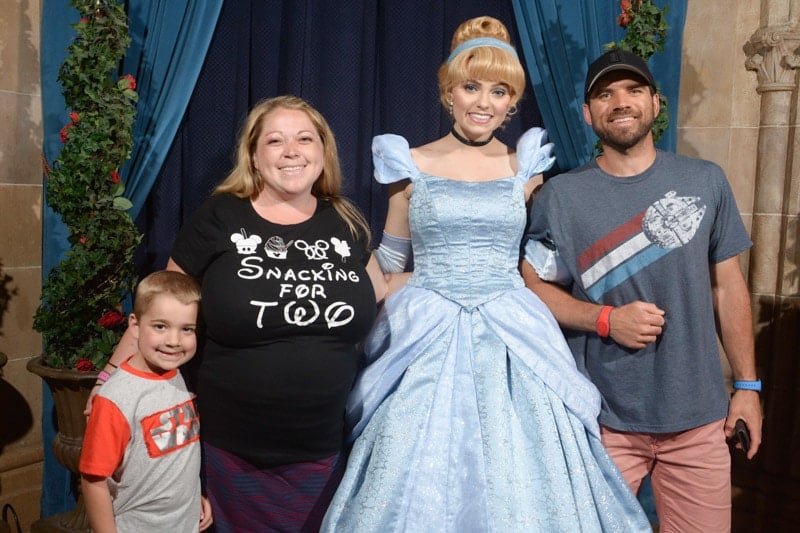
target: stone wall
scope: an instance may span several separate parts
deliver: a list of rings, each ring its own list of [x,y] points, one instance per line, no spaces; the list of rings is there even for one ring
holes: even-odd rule
[[[800,0],[720,1],[689,0],[684,40],[680,102],[678,152],[715,161],[725,169],[755,244],[742,260],[751,293],[755,335],[757,372],[764,383],[762,398],[765,416],[762,446],[756,458],[748,462],[739,451],[733,454],[733,477],[734,531],[797,531],[800,520],[795,510],[800,506],[800,401],[800,261],[798,217],[800,213],[800,159],[793,161],[800,152],[797,131],[798,88],[796,71],[800,65]]]
[[[759,24],[759,3],[755,1],[723,0],[689,0],[684,33],[678,119],[678,152],[685,155],[707,159],[718,163],[727,174],[747,227],[751,227],[757,152],[759,117],[759,100],[753,74],[744,69],[746,57],[742,47]]]
[[[32,328],[32,316],[38,304],[41,282],[41,216],[42,192],[41,165],[41,113],[39,72],[40,0],[0,0],[0,125],[0,203],[0,351],[9,357],[0,377],[0,506],[9,503],[15,508],[25,528],[39,516],[43,446],[41,432],[41,408],[42,380],[26,370],[27,361],[41,350],[41,338]]]

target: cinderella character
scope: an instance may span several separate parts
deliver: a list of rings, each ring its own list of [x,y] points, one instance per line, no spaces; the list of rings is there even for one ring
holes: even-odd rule
[[[402,272],[412,245],[415,268],[407,283],[388,298],[365,344],[367,363],[350,396],[347,413],[353,443],[345,474],[322,525],[323,532],[447,532],[486,531],[509,532],[651,531],[644,513],[600,442],[597,418],[601,402],[596,388],[578,371],[558,325],[546,306],[525,286],[519,272],[520,244],[526,222],[526,203],[545,170],[555,162],[544,131],[534,127],[519,139],[516,154],[493,135],[514,111],[525,82],[524,72],[502,23],[488,16],[463,22],[454,35],[451,55],[439,70],[440,99],[455,121],[450,134],[411,151],[405,138],[390,134],[375,137],[373,147],[376,180],[391,187],[384,238],[377,256],[384,272]]]

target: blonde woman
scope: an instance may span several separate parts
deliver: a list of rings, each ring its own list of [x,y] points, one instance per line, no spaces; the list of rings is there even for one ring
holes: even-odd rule
[[[202,422],[205,482],[217,533],[232,531],[312,531],[317,529],[342,473],[343,417],[345,401],[359,367],[356,346],[369,330],[386,289],[383,276],[369,249],[369,229],[360,214],[340,193],[342,177],[333,133],[320,113],[299,97],[281,96],[258,103],[247,116],[239,141],[235,168],[214,193],[186,222],[176,239],[167,268],[184,272],[201,282],[204,343],[198,374],[198,407]],[[111,362],[123,360],[127,341],[124,337]]]

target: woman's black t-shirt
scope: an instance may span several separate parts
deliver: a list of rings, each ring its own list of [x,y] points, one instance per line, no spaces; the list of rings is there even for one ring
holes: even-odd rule
[[[221,194],[206,201],[180,231],[171,256],[179,267],[202,282],[202,310],[206,337],[198,379],[198,399],[203,440],[262,467],[321,459],[340,451],[344,434],[344,405],[358,368],[356,345],[367,334],[376,314],[375,292],[364,267],[369,259],[368,243],[355,239],[330,203],[320,200],[312,218],[299,224],[281,225],[269,222],[257,214],[249,200]]]

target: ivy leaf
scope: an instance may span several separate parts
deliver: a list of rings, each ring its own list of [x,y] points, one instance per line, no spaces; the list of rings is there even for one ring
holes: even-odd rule
[[[124,185],[121,181],[117,183],[112,185],[111,194],[115,197],[119,197],[123,194],[124,190]]]
[[[126,198],[120,196],[114,198],[113,203],[114,208],[118,210],[125,211],[129,210],[133,205],[131,201]]]

